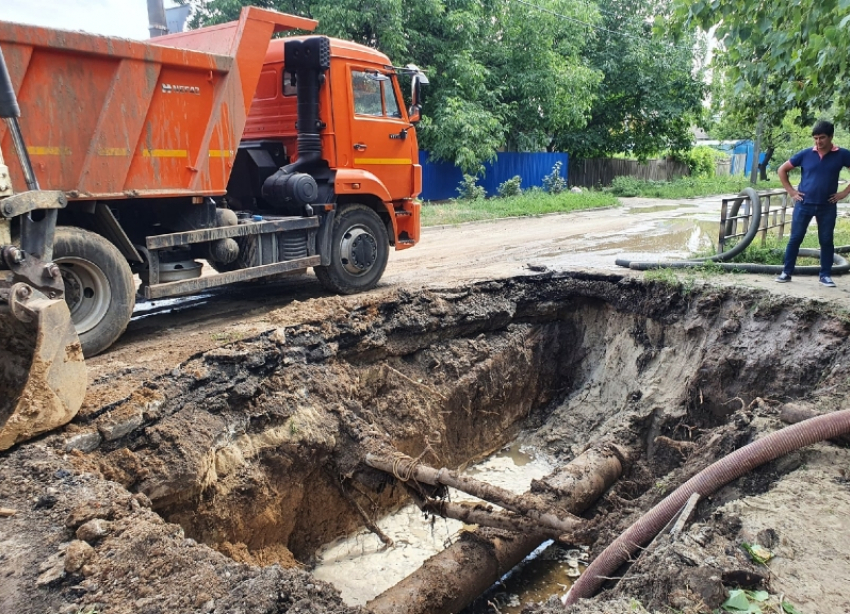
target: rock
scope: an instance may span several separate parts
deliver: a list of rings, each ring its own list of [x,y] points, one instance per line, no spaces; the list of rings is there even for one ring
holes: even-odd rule
[[[112,523],[103,519],[98,518],[89,521],[80,526],[76,532],[77,539],[92,543],[108,535],[112,532]]]
[[[575,186],[573,186],[570,190],[571,193],[580,194],[582,193],[582,191],[579,187]]]
[[[134,603],[134,605],[137,610],[141,610],[147,607],[147,606],[151,606],[155,604],[160,600],[156,597],[148,597],[144,598],[137,599]]]
[[[90,452],[96,449],[100,444],[103,439],[99,432],[95,431],[94,432],[82,433],[73,436],[66,440],[65,445],[66,451],[79,450],[83,452]]]
[[[88,501],[76,507],[75,507],[65,519],[65,526],[72,529],[77,528],[93,519],[106,517],[111,513],[111,509],[103,506],[98,501]]]
[[[0,508],[0,517],[9,517],[14,516],[17,512],[17,510],[9,508],[1,507]]]
[[[39,566],[39,571],[41,572],[36,581],[36,586],[43,587],[49,586],[63,579],[65,575],[64,564],[64,552],[61,551],[54,554]]]
[[[58,501],[58,496],[51,494],[39,496],[33,507],[34,510],[43,509],[51,509],[55,506]]]
[[[65,573],[75,573],[94,557],[95,553],[94,548],[86,542],[81,540],[74,540],[68,546],[65,553],[64,566]]]
[[[112,441],[120,438],[126,435],[142,425],[144,417],[140,414],[135,414],[126,419],[107,425],[99,425],[98,428],[103,437],[107,441]]]
[[[134,494],[130,502],[130,509],[135,512],[140,511],[142,508],[147,509],[152,509],[152,503],[150,499],[143,493],[139,492],[139,493]]]
[[[284,328],[278,328],[273,331],[270,336],[269,339],[277,345],[282,346],[286,344],[286,334]]]
[[[759,532],[756,537],[757,543],[765,548],[770,549],[774,548],[780,544],[779,534],[773,528],[767,528],[760,531]]]

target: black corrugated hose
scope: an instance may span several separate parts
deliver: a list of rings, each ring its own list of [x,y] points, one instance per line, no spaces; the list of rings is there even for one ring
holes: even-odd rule
[[[648,543],[682,508],[693,493],[706,497],[733,480],[744,475],[756,467],[803,447],[850,432],[850,410],[844,410],[812,418],[772,433],[733,452],[700,472],[659,503],[624,532],[601,553],[583,573],[567,594],[564,601],[565,605],[575,604],[579,599],[592,597],[606,579],[638,549]]]
[[[633,261],[622,258],[615,259],[616,265],[635,270],[647,270],[667,268],[690,268],[702,266],[707,262],[714,262],[724,270],[768,274],[780,274],[783,270],[782,265],[772,265],[749,263],[732,263],[728,261],[744,251],[755,238],[760,230],[760,222],[762,213],[759,195],[753,188],[745,188],[740,194],[733,206],[733,215],[745,198],[749,198],[753,208],[752,220],[746,234],[732,249],[710,257],[679,261]],[[850,252],[850,246],[835,247],[833,273],[844,273],[850,271],[850,263],[838,254]],[[795,266],[794,275],[818,275],[821,269],[818,265]],[[800,256],[818,258],[821,250],[804,248],[799,251]]]

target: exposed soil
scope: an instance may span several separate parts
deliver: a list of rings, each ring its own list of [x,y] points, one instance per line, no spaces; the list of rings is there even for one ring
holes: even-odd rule
[[[137,319],[112,351],[88,361],[90,383],[83,409],[69,426],[0,454],[0,612],[83,612],[360,612],[342,602],[335,589],[308,574],[317,547],[363,525],[353,501],[374,516],[402,502],[403,494],[389,478],[363,465],[363,454],[387,444],[433,465],[456,467],[504,446],[519,435],[563,465],[593,443],[612,442],[628,451],[629,462],[622,480],[586,514],[594,535],[591,557],[674,488],[701,469],[755,438],[782,427],[777,414],[787,402],[827,411],[846,408],[850,294],[844,289],[820,289],[811,278],[765,290],[769,280],[748,275],[670,285],[609,265],[565,266],[553,243],[592,241],[588,234],[635,223],[619,211],[428,230],[420,246],[394,255],[381,288],[356,297],[328,297],[310,275],[216,293],[190,306]],[[700,503],[681,537],[661,536],[626,573],[625,579],[574,611],[630,612],[637,601],[651,611],[708,612],[720,604],[731,586],[759,587],[807,612],[850,612],[850,487],[850,450],[826,441],[759,468]],[[741,543],[760,544],[774,555],[765,568],[751,562]],[[555,601],[526,608],[529,613],[564,611]]]

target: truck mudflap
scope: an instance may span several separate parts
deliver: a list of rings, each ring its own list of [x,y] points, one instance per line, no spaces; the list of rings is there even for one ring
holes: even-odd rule
[[[69,422],[81,407],[87,384],[86,370],[81,347],[65,300],[51,299],[27,283],[19,282],[0,292],[0,450],[6,450],[14,445]]]

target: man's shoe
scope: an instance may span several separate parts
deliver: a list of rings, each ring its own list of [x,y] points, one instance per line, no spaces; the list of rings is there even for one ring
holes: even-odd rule
[[[775,281],[779,283],[787,283],[791,281],[792,277],[786,273],[784,272],[783,272],[775,278]]]
[[[836,284],[835,284],[830,276],[820,276],[819,280],[820,284],[826,287],[836,287]]]

